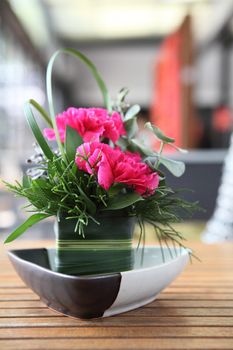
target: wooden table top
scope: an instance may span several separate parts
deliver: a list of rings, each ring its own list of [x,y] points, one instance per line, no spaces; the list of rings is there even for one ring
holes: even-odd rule
[[[31,290],[26,287],[14,271],[6,256],[6,246],[1,248],[0,265],[0,349],[28,350],[39,349],[152,349],[233,349],[233,244],[214,245],[210,246],[192,241],[190,245],[203,262],[195,261],[187,267],[180,277],[161,294],[156,301],[144,307],[119,315],[108,318],[90,321],[85,321],[64,317],[48,309]],[[28,242],[18,241],[7,248],[38,247],[51,246],[51,242],[42,241],[38,242]]]

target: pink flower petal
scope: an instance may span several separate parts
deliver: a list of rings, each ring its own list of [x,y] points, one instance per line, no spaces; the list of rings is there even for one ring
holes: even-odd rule
[[[51,128],[45,128],[43,131],[43,135],[49,140],[55,140],[55,131]]]
[[[114,112],[111,117],[106,109],[98,108],[77,108],[71,107],[62,113],[56,116],[56,121],[59,132],[62,142],[66,141],[65,140],[65,135],[66,125],[70,126],[78,132],[85,142],[96,142],[101,140],[101,138],[107,138],[114,142],[114,143],[118,140],[120,136],[125,134],[124,124],[121,117],[119,113]],[[55,140],[55,134],[53,129],[45,129],[44,134],[48,139]]]
[[[114,178],[111,167],[109,163],[106,158],[107,157],[103,157],[103,158],[101,161],[98,172],[98,183],[106,190],[108,190],[110,188],[114,181]]]

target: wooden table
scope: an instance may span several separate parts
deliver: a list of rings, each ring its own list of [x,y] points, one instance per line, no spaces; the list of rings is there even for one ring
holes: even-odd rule
[[[45,307],[35,294],[25,287],[12,268],[5,254],[0,254],[0,349],[8,350],[47,349],[169,349],[233,349],[233,244],[208,246],[192,241],[190,245],[203,262],[194,261],[174,283],[162,293],[156,301],[142,308],[113,317],[91,321],[83,321],[61,316]],[[10,247],[50,246],[51,242],[25,242],[19,241]]]

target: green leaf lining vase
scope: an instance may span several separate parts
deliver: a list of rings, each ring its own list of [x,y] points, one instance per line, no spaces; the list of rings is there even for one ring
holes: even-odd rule
[[[73,275],[84,275],[110,273],[130,270],[133,265],[133,261],[134,257],[132,247],[132,240],[136,217],[124,216],[116,210],[114,213],[107,212],[94,218],[100,223],[98,224],[90,220],[84,232],[84,237],[75,232],[75,228],[77,220],[60,217],[55,224],[56,245],[55,268],[57,272]]]

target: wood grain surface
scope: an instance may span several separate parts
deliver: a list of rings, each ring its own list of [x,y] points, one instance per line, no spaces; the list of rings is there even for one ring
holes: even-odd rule
[[[191,242],[191,246],[202,262],[193,261],[176,281],[160,294],[157,300],[147,306],[119,315],[108,318],[88,321],[77,320],[63,316],[47,308],[31,290],[27,288],[15,273],[6,255],[6,246],[2,247],[0,253],[0,349],[8,350],[59,349],[158,349],[198,349],[202,350],[209,349],[233,349],[233,244],[205,245],[199,242]],[[38,247],[48,247],[54,244],[48,241],[32,242],[18,241],[7,248]]]

